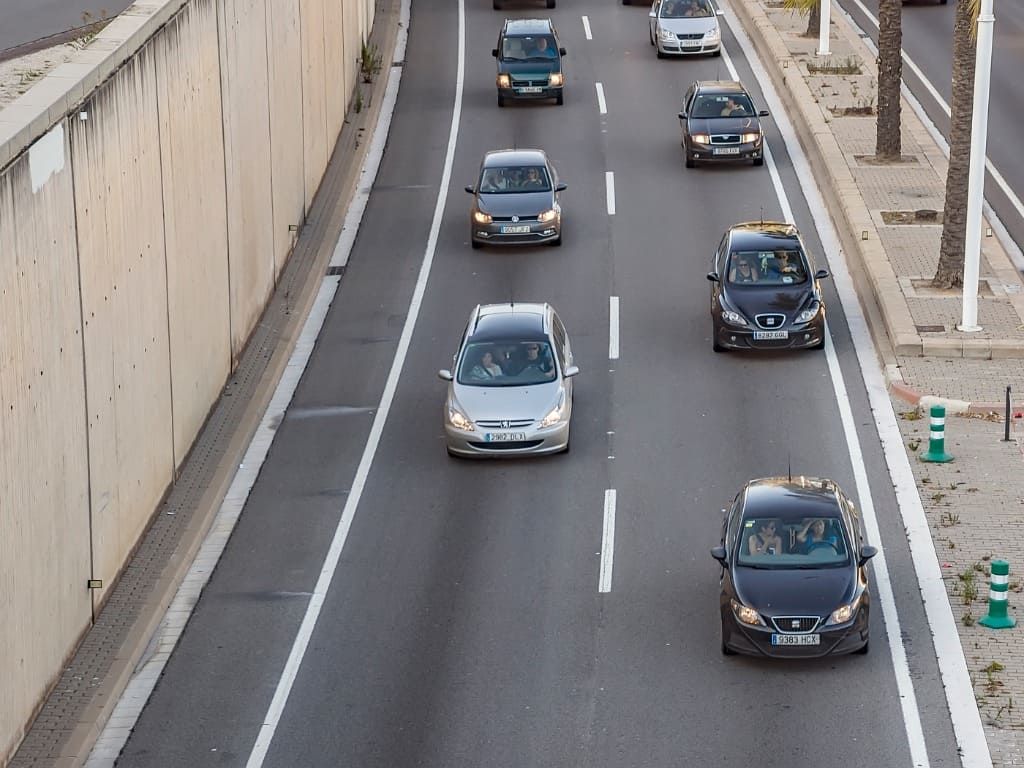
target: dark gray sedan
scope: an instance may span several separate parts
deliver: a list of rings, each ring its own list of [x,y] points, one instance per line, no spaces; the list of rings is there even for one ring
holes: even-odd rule
[[[487,243],[523,245],[542,244],[561,245],[561,210],[558,194],[567,187],[558,180],[557,173],[544,152],[536,149],[518,149],[514,150],[496,150],[486,153],[481,164],[477,184],[466,187],[466,191],[474,196],[471,212],[471,246],[476,249]]]

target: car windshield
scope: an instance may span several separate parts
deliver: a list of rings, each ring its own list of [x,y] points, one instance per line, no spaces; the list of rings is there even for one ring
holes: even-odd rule
[[[808,282],[808,270],[800,252],[796,250],[778,249],[771,251],[734,251],[729,257],[728,278],[729,284],[757,286],[799,285]]]
[[[551,185],[547,170],[543,165],[491,167],[483,169],[478,187],[479,193],[492,194],[540,192],[551,191]]]
[[[501,53],[503,60],[522,61],[549,61],[558,57],[558,49],[553,36],[537,35],[539,36],[506,36],[503,41]]]
[[[662,4],[660,14],[662,18],[705,18],[714,16],[714,12],[708,0],[664,0]]]
[[[458,382],[465,385],[489,387],[528,386],[553,381],[557,375],[550,346],[547,341],[522,340],[479,343],[470,342],[465,348],[459,370]]]
[[[691,112],[691,117],[704,119],[719,117],[754,117],[756,113],[748,96],[744,93],[731,93],[729,94],[704,94],[697,97]]]
[[[842,520],[837,516],[784,518],[765,516],[749,516],[742,521],[740,539],[737,543],[737,564],[745,566],[774,569],[809,569],[849,565],[849,547]]]

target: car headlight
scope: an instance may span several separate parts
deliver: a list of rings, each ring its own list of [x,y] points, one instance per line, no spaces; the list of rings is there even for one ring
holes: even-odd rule
[[[497,77],[497,86],[500,88],[509,88],[511,85],[510,75],[506,74],[499,74]]]
[[[492,223],[492,217],[491,215],[481,211],[474,211],[473,215],[473,219],[476,223],[481,224],[488,224]]]
[[[554,408],[539,422],[538,426],[541,428],[545,428],[553,426],[563,420],[564,416],[564,392],[563,394],[555,408]]]
[[[538,221],[542,223],[546,223],[554,221],[558,215],[558,211],[554,208],[541,212],[538,216]]]
[[[721,316],[724,321],[732,325],[744,327],[748,325],[747,321],[742,315],[735,311],[732,310],[722,309]]]
[[[810,307],[799,313],[795,319],[795,323],[803,323],[808,322],[818,315],[821,308],[821,304],[816,302]]]
[[[705,40],[714,41],[720,39],[720,30],[718,27],[714,27],[706,32],[704,36]]]
[[[833,611],[825,625],[834,625],[846,623],[853,617],[857,610],[862,596],[858,596],[855,600],[848,604],[840,607]]]
[[[691,138],[695,143],[700,144],[705,144],[705,145],[710,143],[710,136],[707,134],[694,134]]]
[[[661,27],[659,30],[659,37],[664,40],[676,40],[677,38],[676,34],[667,28]]]
[[[730,603],[735,616],[741,623],[753,626],[766,626],[759,613],[754,609],[744,605],[735,599],[731,599]]]
[[[757,141],[760,137],[761,134],[758,132],[750,132],[741,134],[741,143],[751,143]]]
[[[563,73],[558,72],[554,72],[549,74],[549,86],[562,86],[564,82],[564,77]]]
[[[449,406],[448,413],[448,419],[450,424],[459,430],[468,431],[475,431],[474,424],[455,408]]]

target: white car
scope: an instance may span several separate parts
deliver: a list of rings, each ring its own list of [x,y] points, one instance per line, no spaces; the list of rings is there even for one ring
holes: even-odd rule
[[[651,45],[655,46],[659,59],[669,55],[711,54],[718,57],[721,53],[721,32],[717,13],[708,0],[655,0],[649,13],[649,37]]]

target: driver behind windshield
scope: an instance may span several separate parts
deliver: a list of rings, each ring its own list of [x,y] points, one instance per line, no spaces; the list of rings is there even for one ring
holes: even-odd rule
[[[821,518],[811,518],[806,520],[801,528],[796,532],[796,539],[800,546],[799,550],[804,554],[809,554],[816,549],[823,548],[830,548],[837,553],[842,553],[842,544],[840,538],[826,520]]]

